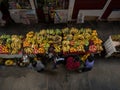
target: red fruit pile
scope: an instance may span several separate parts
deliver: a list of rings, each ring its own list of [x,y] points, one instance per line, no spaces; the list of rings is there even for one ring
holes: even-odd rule
[[[79,68],[80,66],[80,62],[78,61],[74,61],[76,60],[72,57],[68,57],[66,62],[66,66],[67,70],[74,70]]]

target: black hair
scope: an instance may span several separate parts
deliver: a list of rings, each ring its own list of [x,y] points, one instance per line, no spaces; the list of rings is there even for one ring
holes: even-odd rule
[[[80,57],[77,55],[74,56],[75,61],[80,61]]]
[[[37,63],[37,61],[33,61],[32,64],[33,67],[36,67]]]
[[[91,62],[94,60],[94,56],[90,55],[89,57],[88,55],[88,61]]]
[[[41,58],[43,56],[40,54],[36,54],[37,59],[38,58]]]

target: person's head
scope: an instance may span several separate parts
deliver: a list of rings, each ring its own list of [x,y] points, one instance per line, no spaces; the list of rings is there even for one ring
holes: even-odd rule
[[[37,63],[37,61],[33,61],[32,64],[33,67],[36,67]]]
[[[88,58],[89,63],[90,62],[94,61],[94,58],[91,54]]]
[[[36,57],[38,61],[41,60],[42,56],[43,55],[37,54],[36,53]]]
[[[78,55],[75,55],[74,57],[75,61],[79,61],[80,59]]]
[[[38,58],[41,58],[43,56],[40,54],[36,54],[37,59]]]

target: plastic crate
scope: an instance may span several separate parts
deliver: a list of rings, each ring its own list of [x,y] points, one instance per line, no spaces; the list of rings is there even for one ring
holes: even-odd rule
[[[120,51],[117,51],[115,47],[115,46],[120,45],[120,42],[116,41],[113,41],[110,35],[109,37],[104,44],[105,49],[107,54],[105,57],[109,57],[113,55],[114,54],[120,53]]]

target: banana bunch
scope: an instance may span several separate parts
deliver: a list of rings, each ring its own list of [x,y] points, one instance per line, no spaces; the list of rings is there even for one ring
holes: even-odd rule
[[[96,46],[97,44],[100,45],[102,44],[102,40],[98,38],[97,38],[93,41]]]
[[[62,48],[63,52],[69,52],[70,47],[69,43],[70,45],[70,41],[68,41],[64,40],[63,42],[62,40]]]
[[[54,45],[55,50],[54,48],[55,52],[61,52],[61,45]]]
[[[27,33],[26,36],[28,38],[32,38],[34,36],[34,32],[32,31],[31,31]]]
[[[70,33],[71,34],[77,34],[78,33],[78,29],[76,28],[71,28]]]
[[[98,44],[99,45],[96,45],[97,52],[99,52],[103,51],[103,47],[102,46]]]
[[[1,35],[0,38],[1,39],[5,39],[10,38],[10,35],[9,35],[3,34],[5,35]]]
[[[44,48],[47,52],[50,46],[50,44],[49,43],[45,43]]]
[[[58,35],[55,35],[53,38],[54,43],[61,43],[62,39],[62,37]]]
[[[78,40],[83,40],[84,39],[84,35],[83,34],[79,34],[77,37]]]
[[[0,53],[8,53],[9,52],[7,47],[3,45],[0,45]]]
[[[85,42],[82,40],[78,40],[78,41],[80,44],[81,45],[85,45]]]
[[[42,36],[37,36],[36,42],[39,44],[43,42],[42,41],[44,40],[44,37]]]
[[[92,36],[91,39],[92,40],[94,41],[95,40],[99,37],[96,36]]]
[[[92,36],[97,36],[98,34],[96,30],[93,30],[92,32]]]
[[[46,35],[47,34],[46,30],[42,29],[44,30],[40,30],[39,34],[42,35]]]
[[[14,61],[12,60],[6,60],[5,63],[6,66],[9,66],[14,65]]]
[[[15,48],[11,50],[11,54],[18,54],[19,52],[19,50]]]
[[[43,47],[39,47],[41,48],[38,48],[38,53],[43,54],[45,53],[45,49]]]
[[[24,47],[24,52],[28,54],[32,54],[34,51],[34,49],[29,47],[25,48]]]
[[[70,48],[70,46],[68,45],[66,46],[62,46],[63,53],[64,52],[69,52]]]
[[[83,45],[79,45],[77,48],[77,51],[80,52],[85,52],[84,46]]]
[[[81,59],[81,60],[85,62],[85,61],[88,57],[89,56],[91,55],[88,53],[84,55]]]
[[[62,34],[61,30],[57,29],[55,31],[56,36],[57,35],[61,35]]]
[[[6,46],[9,50],[11,48],[11,44],[10,43],[6,43],[5,47]]]
[[[85,31],[87,33],[91,34],[92,30],[90,28],[86,28]]]
[[[91,37],[92,36],[88,33],[84,33],[84,38],[86,39],[90,39]]]
[[[87,46],[89,45],[89,40],[85,39],[84,40],[84,45]]]
[[[79,34],[83,34],[85,30],[82,28],[79,30],[78,31]]]
[[[16,41],[17,38],[18,40],[18,36],[16,35],[12,35],[11,38],[12,41]]]
[[[26,41],[33,44],[36,42],[36,39],[32,38],[26,38],[25,41]]]
[[[50,35],[55,35],[55,31],[52,29],[50,29],[49,32]]]
[[[20,42],[16,43],[17,42],[12,42],[11,44],[11,48],[14,49],[15,48],[19,50],[20,48],[21,50],[21,43]]]
[[[64,28],[63,30],[62,28],[62,33],[66,35],[67,34],[69,33],[69,28]]]
[[[70,51],[71,53],[76,52],[77,52],[77,49],[73,47],[70,47]]]
[[[3,41],[3,40],[0,39],[0,45],[2,45]]]
[[[25,40],[24,42],[23,40],[23,47],[27,47],[31,46],[29,42]]]
[[[70,41],[65,40],[63,41],[62,42],[63,47],[65,45],[69,45],[70,43]]]
[[[63,37],[64,40],[69,40],[69,41],[73,39],[73,35],[71,34],[69,34]]]
[[[73,46],[76,48],[77,47],[80,45],[81,45],[79,41],[75,41]]]
[[[11,38],[11,54],[18,54],[22,47],[22,38],[21,38],[17,35],[12,35]],[[10,47],[9,44],[6,46]]]

